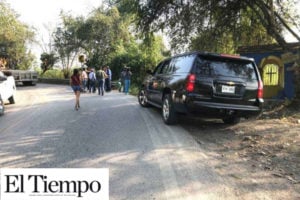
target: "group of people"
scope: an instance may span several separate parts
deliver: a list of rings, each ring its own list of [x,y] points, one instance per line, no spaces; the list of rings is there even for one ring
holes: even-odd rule
[[[101,68],[97,71],[93,68],[87,71],[84,67],[81,73],[81,79],[83,80],[82,85],[82,89],[84,92],[89,91],[89,93],[94,93],[96,92],[96,88],[98,88],[98,94],[103,96],[104,95],[104,91],[108,92],[111,91],[111,87],[112,73],[109,67],[108,66],[104,66],[106,67]]]
[[[84,69],[79,69],[75,68],[72,75],[70,79],[70,84],[75,94],[75,110],[77,110],[80,108],[80,104],[79,100],[81,92],[85,92],[89,91],[89,93],[93,92],[94,94],[96,91],[96,86],[98,89],[98,94],[103,96],[104,95],[104,91],[110,91],[111,89],[111,81],[112,73],[108,66],[104,66],[106,67],[101,68],[97,71],[96,72],[94,68],[89,69],[83,68]]]
[[[96,87],[98,90],[98,94],[103,96],[104,95],[104,91],[108,92],[111,91],[112,72],[109,67],[110,66],[105,66],[96,71],[94,68],[86,69],[87,68],[78,69],[74,69],[72,75],[70,79],[70,84],[74,92],[75,96],[75,110],[78,110],[80,107],[79,99],[80,97],[80,93],[89,91],[89,93],[95,93],[96,91]],[[119,91],[123,90],[124,94],[128,94],[130,86],[130,81],[132,74],[130,70],[131,69],[127,67],[123,68],[120,75],[120,79],[121,85]]]

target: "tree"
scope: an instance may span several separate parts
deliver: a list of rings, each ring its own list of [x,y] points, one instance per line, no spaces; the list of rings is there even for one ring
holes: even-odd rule
[[[0,57],[4,57],[7,61],[6,66],[7,68],[16,69],[28,69],[33,61],[34,57],[32,53],[26,48],[27,44],[34,41],[34,33],[27,25],[20,22],[17,15],[5,2],[1,1],[0,4],[0,46],[2,54]]]
[[[283,29],[289,32],[300,41],[299,36],[289,27],[292,25],[299,29],[299,16],[291,11],[293,5],[295,8],[295,1],[291,0],[284,1],[278,0],[275,1],[271,0],[233,0],[229,1],[219,0],[208,1],[204,0],[162,0],[140,1],[131,0],[131,4],[136,5],[132,11],[137,13],[139,26],[143,32],[156,31],[163,29],[167,29],[170,34],[170,38],[178,44],[189,44],[191,39],[205,30],[210,30],[212,34],[217,37],[229,31],[235,36],[239,35],[242,25],[245,21],[245,16],[249,20],[248,27],[250,27],[256,23],[260,23],[267,33],[273,38],[284,48],[286,48],[286,42],[283,33]],[[252,15],[245,15],[246,11]]]
[[[115,22],[113,18],[109,16],[107,11],[105,11],[100,8],[96,9],[86,21],[81,28],[85,33],[83,48],[87,51],[87,56],[90,61],[86,64],[89,66],[97,67],[108,63],[108,56],[111,51],[113,46],[112,44],[115,33],[112,29],[112,26]],[[117,32],[119,30],[114,30]]]
[[[129,8],[133,13],[137,13],[137,20],[139,26],[143,33],[153,32],[166,29],[172,41],[172,46],[176,49],[179,45],[184,51],[185,44],[192,44],[191,48],[198,48],[196,42],[201,43],[208,48],[217,47],[216,51],[224,48],[228,51],[234,51],[238,45],[248,43],[244,41],[255,42],[260,42],[260,44],[267,44],[274,40],[282,47],[284,51],[290,51],[283,33],[288,32],[296,38],[300,43],[300,37],[291,27],[300,31],[300,16],[295,11],[296,7],[296,1],[292,0],[288,0],[284,1],[280,0],[213,0],[209,1],[205,0],[155,0],[147,1],[127,0],[122,3],[119,3],[123,1],[112,1],[123,6],[123,8]],[[300,82],[295,85],[296,91],[300,91]],[[295,80],[300,80],[300,75],[296,75]],[[254,40],[259,37],[259,41]]]
[[[260,45],[273,43],[276,41],[270,36],[269,36],[263,26],[259,23],[259,19],[248,10],[241,12],[240,17],[239,23],[236,23],[234,30],[230,29],[224,29],[220,32],[215,26],[209,26],[204,29],[199,31],[195,37],[191,38],[191,43],[189,47],[190,50],[198,50],[214,52],[218,52],[235,53],[235,51],[239,46],[243,46]]]
[[[113,71],[116,72],[114,78],[119,78],[119,74],[123,67],[130,67],[134,75],[132,78],[133,83],[139,84],[143,78],[146,74],[146,69],[153,69],[168,53],[163,43],[163,40],[161,36],[156,36],[150,33],[147,35],[142,35],[137,31],[135,24],[132,23],[134,18],[131,14],[126,11],[126,8],[122,8],[122,6],[118,5],[116,6],[112,6],[112,8],[109,15],[113,17],[114,21],[112,28],[113,38],[111,45],[111,50],[108,56],[108,63]]]
[[[153,69],[158,63],[160,61],[164,58],[164,54],[166,51],[161,37],[158,36],[154,37],[148,37],[147,44],[145,41],[141,43],[133,42],[126,46],[126,51],[120,51],[116,54],[114,54],[113,58],[109,64],[114,72],[116,72],[115,78],[119,78],[119,72],[125,67],[129,67],[133,73],[132,79],[133,83],[137,84],[141,83],[141,82],[146,74],[146,69]]]
[[[129,30],[134,29],[131,25],[131,16],[127,15],[121,15],[117,7],[113,7],[106,9],[100,7],[91,12],[87,18],[79,17],[75,18],[67,15],[62,15],[63,21],[62,25],[56,29],[53,35],[54,37],[55,50],[60,59],[65,59],[65,69],[70,69],[66,66],[72,66],[72,62],[67,62],[67,60],[73,61],[73,57],[77,59],[81,55],[86,55],[84,62],[89,67],[98,68],[105,65],[109,65],[115,75],[114,78],[118,77],[118,72],[120,72],[122,67],[126,66],[131,68],[135,74],[144,74],[145,69],[155,66],[159,60],[163,58],[164,48],[162,44],[162,39],[158,37],[148,37],[147,43],[142,41],[138,41],[134,34],[130,34]],[[138,76],[135,76],[134,81],[138,81]]]
[[[131,37],[128,31],[128,25],[125,18],[122,18],[116,6],[106,10],[100,7],[92,12],[86,20],[81,26],[78,31],[78,37],[84,41],[82,44],[82,48],[87,55],[88,59],[87,65],[92,66],[97,68],[104,65],[108,64],[117,52],[122,51],[126,45],[131,42]]]
[[[43,70],[42,73],[43,74],[48,70],[52,68],[53,68],[54,64],[57,63],[59,58],[57,56],[56,57],[54,52],[50,53],[42,53],[40,59],[42,61],[41,64],[41,69]]]
[[[128,30],[124,29],[122,25],[122,20],[117,9],[113,8],[106,10],[99,8],[92,12],[85,20],[83,17],[77,17],[75,18],[69,15],[61,14],[62,20],[63,22],[61,26],[57,28],[53,35],[54,39],[55,49],[63,64],[66,73],[76,59],[81,54],[85,54],[87,57],[86,61],[86,66],[98,68],[103,65],[109,63],[114,51],[115,53],[119,47],[124,45],[128,41],[127,34]]]
[[[68,78],[70,74],[70,69],[73,65],[74,62],[77,58],[80,51],[80,47],[82,46],[83,41],[79,38],[77,33],[78,29],[83,22],[83,18],[73,18],[72,16],[66,15],[63,13],[61,13],[61,17],[63,22],[61,26],[57,28],[53,35],[54,41],[54,48],[62,64],[62,66],[65,78]]]

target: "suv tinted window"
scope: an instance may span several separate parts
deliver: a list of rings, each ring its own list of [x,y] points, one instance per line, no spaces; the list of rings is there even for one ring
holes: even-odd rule
[[[170,60],[168,60],[164,62],[162,68],[162,74],[166,74],[173,73],[171,71]]]
[[[222,57],[198,57],[196,60],[196,72],[198,75],[209,76],[213,75],[218,76],[237,77],[242,78],[253,79],[257,79],[253,63],[249,61],[239,60],[220,58]]]
[[[161,62],[156,68],[154,72],[155,76],[156,75],[160,74],[165,73],[165,72],[168,67],[168,63],[169,65],[170,60],[166,60],[166,61]]]
[[[178,57],[173,58],[170,64],[170,69],[169,71],[173,73],[175,72],[178,73],[189,73],[194,61],[195,55],[193,54],[191,55],[186,55]]]

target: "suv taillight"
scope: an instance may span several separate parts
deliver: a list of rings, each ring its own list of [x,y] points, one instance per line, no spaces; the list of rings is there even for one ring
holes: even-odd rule
[[[263,98],[263,83],[264,82],[260,81],[259,80],[258,85],[257,98]]]
[[[193,92],[195,88],[195,84],[196,76],[195,74],[190,74],[187,79],[186,88],[187,91],[189,92]]]

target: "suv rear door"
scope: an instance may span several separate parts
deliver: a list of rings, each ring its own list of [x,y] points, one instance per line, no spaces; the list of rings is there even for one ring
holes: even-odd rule
[[[200,99],[217,103],[239,104],[242,105],[253,105],[257,99],[258,85],[260,80],[258,72],[255,64],[253,61],[245,59],[231,58],[222,56],[206,55],[199,55],[195,63],[195,68],[196,79],[195,92]]]

